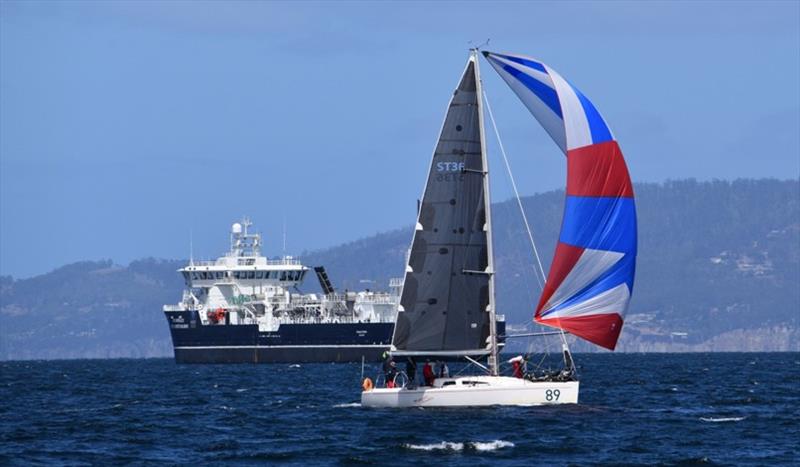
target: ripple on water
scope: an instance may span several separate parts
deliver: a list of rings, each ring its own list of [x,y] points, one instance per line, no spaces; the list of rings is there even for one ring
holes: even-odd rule
[[[492,465],[527,465],[532,459],[541,464],[663,463],[778,464],[800,465],[795,445],[800,436],[800,424],[796,423],[800,398],[795,386],[800,377],[798,353],[757,356],[750,354],[644,355],[638,354],[591,354],[575,356],[581,364],[581,405],[567,406],[397,410],[364,408],[359,405],[361,365],[302,365],[301,369],[283,365],[177,365],[170,360],[3,362],[0,371],[0,405],[0,462],[75,464],[140,462],[174,464],[210,463],[227,464],[285,463],[299,465],[318,464],[322,458],[330,464],[384,463],[403,460],[412,465],[428,465],[440,458],[470,457]],[[766,360],[775,363],[768,366],[747,363]],[[378,372],[377,365],[366,371]]]

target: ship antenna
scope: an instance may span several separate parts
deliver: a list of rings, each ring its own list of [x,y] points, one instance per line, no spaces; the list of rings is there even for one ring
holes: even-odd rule
[[[286,253],[286,218],[284,215],[283,224],[283,254],[285,257]]]
[[[193,230],[194,229],[190,228],[190,265],[193,265]]]

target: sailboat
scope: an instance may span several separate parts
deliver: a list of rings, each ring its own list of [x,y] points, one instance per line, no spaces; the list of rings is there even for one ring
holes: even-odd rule
[[[564,332],[611,350],[616,346],[633,288],[637,229],[633,192],[626,164],[618,145],[597,109],[579,90],[544,63],[529,57],[481,51],[485,58],[501,76],[566,155],[568,171],[565,204],[560,237],[533,319],[536,323],[558,329],[563,342],[564,370],[545,378],[500,375],[499,355],[503,336],[498,336],[495,303],[495,273],[492,238],[490,182],[484,133],[483,95],[477,48],[473,49],[449,104],[429,170],[412,241],[390,353],[395,362],[407,359],[463,360],[482,369],[483,374],[436,378],[431,385],[418,386],[412,381],[392,387],[373,387],[366,379],[360,402],[367,407],[408,407],[522,405],[578,403],[579,384]]]

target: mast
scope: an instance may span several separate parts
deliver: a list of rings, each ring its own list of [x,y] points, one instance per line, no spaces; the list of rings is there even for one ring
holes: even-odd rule
[[[492,233],[491,206],[489,171],[485,140],[482,91],[482,82],[480,74],[478,55],[478,49],[471,49],[471,58],[474,62],[476,79],[478,113],[482,162],[484,168],[483,181],[484,189],[485,225],[488,261],[487,270],[489,277],[489,301],[488,305],[489,321],[489,339],[490,353],[488,361],[488,365],[491,375],[496,377],[499,373],[498,362],[498,350],[495,299],[495,276]]]

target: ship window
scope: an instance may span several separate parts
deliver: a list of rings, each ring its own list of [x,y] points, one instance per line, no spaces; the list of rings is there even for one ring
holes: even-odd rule
[[[223,279],[225,276],[225,272],[221,271],[219,272],[217,272],[217,278],[219,279]]]
[[[286,281],[287,279],[287,271],[281,271],[280,281]]]
[[[185,281],[188,281],[190,278],[190,274],[187,272],[185,271],[182,273]]]
[[[255,271],[249,271],[247,275],[247,278],[250,279],[254,279],[255,277]]]
[[[256,279],[263,279],[263,271],[256,271]]]
[[[443,387],[447,386],[451,386],[456,384],[456,381],[445,381],[442,385]]]
[[[488,382],[480,381],[463,381],[463,385],[477,386],[478,385],[486,385],[490,384]]]
[[[233,274],[234,278],[239,279],[240,277],[240,275],[238,271],[234,271]]]

